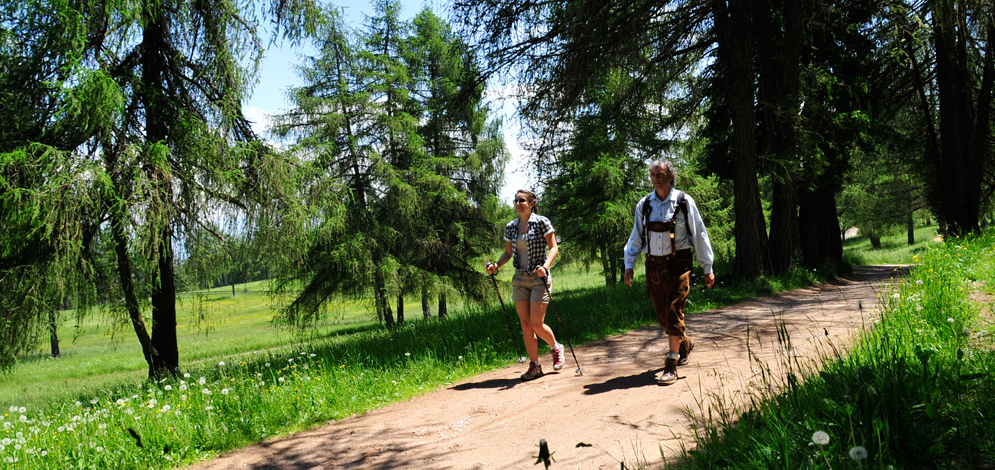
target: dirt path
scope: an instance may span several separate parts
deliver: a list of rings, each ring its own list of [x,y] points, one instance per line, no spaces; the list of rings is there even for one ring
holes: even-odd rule
[[[689,364],[679,368],[680,381],[668,387],[656,385],[655,376],[662,368],[666,339],[659,327],[647,327],[574,349],[585,373],[577,377],[571,356],[563,370],[528,383],[518,380],[525,367],[515,366],[481,374],[443,390],[294,435],[267,441],[193,467],[199,469],[534,469],[539,439],[546,439],[555,460],[552,469],[618,469],[621,463],[658,467],[662,451],[669,459],[677,455],[678,448],[692,444],[685,408],[700,411],[700,404],[717,395],[733,403],[747,396],[748,389],[760,383],[758,365],[748,360],[748,349],[777,372],[783,350],[777,341],[777,324],[782,321],[791,337],[791,352],[810,363],[819,350],[846,345],[853,332],[869,324],[877,314],[878,294],[897,275],[896,266],[859,267],[847,280],[784,293],[689,316],[687,333],[697,342]],[[549,370],[549,355],[542,358]]]

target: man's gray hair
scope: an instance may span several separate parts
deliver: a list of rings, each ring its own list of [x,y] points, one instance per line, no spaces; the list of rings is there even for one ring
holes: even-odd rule
[[[671,187],[676,187],[676,170],[673,164],[669,159],[665,158],[661,158],[652,161],[648,167],[649,171],[660,168],[665,169],[671,177]]]

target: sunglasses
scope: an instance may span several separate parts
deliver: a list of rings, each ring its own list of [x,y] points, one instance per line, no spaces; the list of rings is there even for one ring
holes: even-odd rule
[[[528,202],[527,199],[521,198],[517,198],[512,201],[515,203],[526,203]]]

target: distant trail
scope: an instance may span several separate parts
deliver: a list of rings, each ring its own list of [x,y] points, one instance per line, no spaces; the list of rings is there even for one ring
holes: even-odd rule
[[[647,327],[575,348],[577,356],[586,373],[575,377],[573,364],[532,382],[521,382],[518,377],[525,367],[517,365],[478,375],[440,391],[287,437],[273,439],[204,463],[191,469],[481,469],[534,469],[539,439],[546,439],[553,454],[552,469],[618,469],[620,463],[659,466],[662,449],[668,459],[675,457],[680,447],[693,445],[684,409],[701,410],[699,403],[709,404],[710,397],[721,397],[728,403],[742,403],[750,388],[760,385],[758,365],[748,360],[748,349],[771,367],[777,377],[783,347],[777,344],[777,322],[783,322],[792,339],[791,355],[812,366],[820,351],[846,347],[853,333],[871,322],[879,313],[879,292],[906,270],[898,266],[858,266],[848,279],[783,293],[688,316],[688,334],[697,341],[689,364],[679,368],[680,381],[668,387],[656,385],[655,374],[662,369],[666,339],[660,327]],[[542,358],[548,369],[549,355]]]

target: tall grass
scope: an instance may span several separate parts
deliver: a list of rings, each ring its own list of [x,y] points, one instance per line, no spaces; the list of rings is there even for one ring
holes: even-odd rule
[[[683,454],[678,468],[800,468],[823,469],[866,468],[988,468],[995,463],[995,356],[992,351],[991,296],[984,310],[971,297],[972,291],[995,293],[995,230],[981,236],[926,245],[909,259],[915,265],[909,275],[882,296],[883,311],[879,320],[860,336],[854,349],[846,356],[837,354],[824,358],[823,370],[804,372],[792,377],[770,378],[772,392],[756,392],[748,409],[740,415],[725,409],[714,418],[702,416],[695,428],[697,446]]]

